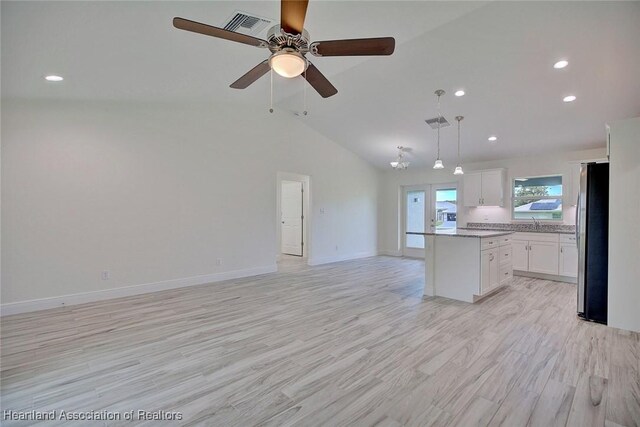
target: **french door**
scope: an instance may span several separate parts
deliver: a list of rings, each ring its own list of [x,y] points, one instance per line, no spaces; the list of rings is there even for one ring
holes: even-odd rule
[[[457,225],[457,183],[446,184],[403,186],[402,209],[402,252],[404,256],[422,258],[425,254],[425,236],[405,234],[408,232],[443,231],[447,229],[454,229]]]

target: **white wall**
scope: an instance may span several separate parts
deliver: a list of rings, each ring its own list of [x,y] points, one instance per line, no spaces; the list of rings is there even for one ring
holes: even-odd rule
[[[537,157],[529,157],[464,164],[464,170],[468,172],[479,170],[498,168],[507,168],[507,181],[505,189],[506,202],[504,207],[488,207],[466,208],[462,206],[462,199],[464,192],[461,179],[452,174],[453,165],[447,165],[446,169],[436,170],[429,168],[415,168],[404,171],[389,170],[383,173],[383,182],[381,186],[380,202],[379,247],[379,252],[398,256],[401,244],[400,215],[400,192],[402,186],[420,184],[437,184],[454,182],[458,181],[458,225],[464,225],[468,222],[511,222],[511,205],[509,184],[514,177],[523,176],[532,176],[558,173],[563,174],[563,182],[566,186],[570,181],[571,161],[601,158],[605,157],[604,140],[604,129],[603,131],[603,148],[554,154],[553,156]],[[564,202],[563,223],[568,224],[575,224],[575,208]]]
[[[124,294],[110,290],[148,283],[172,287],[274,270],[277,252],[276,207],[277,175],[278,170],[310,175],[313,187],[310,262],[317,263],[376,254],[379,173],[365,161],[304,125],[302,120],[279,110],[270,115],[265,109],[224,105],[147,105],[103,102],[2,100],[2,312],[81,301],[87,298],[61,298],[39,304],[6,306],[10,303],[94,292],[92,299]],[[101,271],[110,270],[111,279],[101,280]]]
[[[608,316],[608,326],[640,332],[640,249],[640,222],[637,215],[640,210],[640,195],[637,188],[640,183],[640,118],[611,123],[610,162],[609,237]]]

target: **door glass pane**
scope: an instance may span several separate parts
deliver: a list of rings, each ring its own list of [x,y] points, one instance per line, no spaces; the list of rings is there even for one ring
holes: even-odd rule
[[[406,232],[425,232],[425,191],[416,190],[414,191],[407,191],[406,196]],[[406,235],[406,248],[424,248],[424,236],[418,235]]]
[[[436,190],[436,213],[435,224],[437,230],[444,230],[456,228],[457,212],[457,190],[454,188],[450,189],[440,189]]]

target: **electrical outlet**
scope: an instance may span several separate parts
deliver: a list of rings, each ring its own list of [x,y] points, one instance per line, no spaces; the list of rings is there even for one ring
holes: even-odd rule
[[[218,258],[217,260],[216,258],[216,265],[218,266],[222,265],[222,259]]]
[[[323,214],[325,213],[325,209],[324,208],[320,208],[320,213]]]
[[[110,278],[110,271],[106,270],[101,272],[101,279],[104,280],[109,280]]]

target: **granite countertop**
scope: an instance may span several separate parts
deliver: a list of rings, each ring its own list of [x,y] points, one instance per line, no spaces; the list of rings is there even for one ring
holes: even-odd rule
[[[465,237],[481,238],[486,237],[494,237],[512,234],[515,232],[502,230],[497,231],[493,230],[478,230],[458,228],[456,229],[441,230],[433,232],[406,232],[406,234],[413,235],[429,235],[442,236]]]
[[[534,223],[467,223],[467,227],[460,227],[457,229],[470,230],[481,230],[504,231],[536,233],[575,234],[575,225],[555,224],[541,223],[537,229]]]
[[[576,233],[573,231],[561,231],[543,230],[545,229],[539,230],[532,229],[530,230],[511,230],[507,232],[511,233],[545,233],[574,235]],[[480,229],[476,228],[471,228],[461,227],[457,230],[481,231],[485,231],[483,230],[489,231],[502,232],[502,231],[506,232],[508,231],[503,229],[484,228]]]

